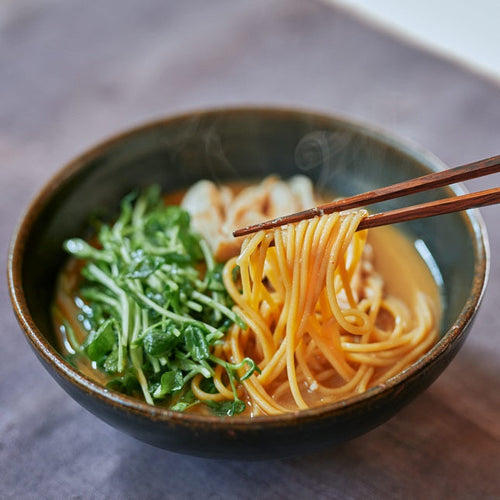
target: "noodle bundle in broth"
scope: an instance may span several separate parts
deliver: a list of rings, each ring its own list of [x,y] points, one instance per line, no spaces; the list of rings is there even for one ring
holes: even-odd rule
[[[274,178],[236,193],[226,187],[218,188],[203,181],[186,194],[180,208],[167,207],[151,194],[141,196],[133,203],[128,200],[115,226],[105,226],[93,247],[76,239],[65,247],[75,256],[61,273],[53,317],[64,342],[62,347],[81,371],[113,388],[174,410],[231,415],[242,413],[251,416],[281,414],[346,399],[382,383],[405,369],[431,347],[436,340],[439,315],[439,292],[430,272],[408,240],[389,227],[369,232],[356,230],[366,213],[362,210],[336,213],[258,233],[236,242],[227,238],[228,228],[244,225],[231,216],[231,207],[238,206],[246,224],[311,207],[312,187],[301,178],[287,183]],[[285,207],[276,193],[282,195],[293,204]],[[256,219],[248,220],[250,205]],[[170,216],[183,223],[171,225]],[[279,213],[268,212],[274,205]]]
[[[250,327],[244,330],[234,324],[229,333],[230,357],[238,361],[249,355],[262,369],[261,373],[243,382],[256,414],[277,414],[336,401],[359,393],[386,380],[408,366],[432,345],[436,337],[433,314],[424,294],[418,293],[414,321],[405,305],[397,300],[383,297],[383,280],[373,272],[357,279],[361,282],[358,291],[353,286],[354,278],[361,265],[366,232],[355,232],[364,211],[334,214],[259,233],[245,241],[240,255],[227,263],[224,270],[224,282],[236,304],[235,310]],[[239,268],[239,289],[233,278],[233,271]]]

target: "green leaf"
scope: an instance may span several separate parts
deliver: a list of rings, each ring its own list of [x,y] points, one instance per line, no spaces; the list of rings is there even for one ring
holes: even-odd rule
[[[183,385],[183,377],[181,372],[177,370],[174,370],[163,373],[161,377],[159,386],[153,393],[153,397],[158,398],[156,399],[162,398],[166,395],[182,389]]]
[[[162,256],[163,257],[165,262],[169,264],[187,264],[193,261],[192,257],[188,254],[179,252],[171,251],[172,252],[163,253]]]
[[[170,407],[171,410],[181,412],[200,403],[200,402],[194,395],[191,389],[187,389]]]
[[[233,401],[229,400],[220,402],[212,401],[207,401],[206,404],[210,409],[212,413],[218,416],[233,416],[241,413],[245,410],[246,406],[244,402],[238,399]]]
[[[147,354],[157,357],[167,356],[181,341],[178,336],[174,332],[174,325],[172,324],[167,330],[154,330],[145,335],[142,340],[142,343]]]
[[[184,328],[183,332],[185,341],[186,348],[194,360],[199,361],[203,360],[208,358],[210,354],[208,345],[207,341],[205,337],[205,332],[199,327],[195,325],[189,325]]]
[[[200,383],[200,388],[205,392],[210,394],[214,394],[218,393],[218,391],[213,380],[213,378],[203,378]]]
[[[110,380],[106,385],[107,388],[129,395],[134,395],[138,393],[141,389],[140,384],[132,370],[128,370],[123,376]]]
[[[169,227],[176,226],[189,232],[190,228],[190,216],[188,212],[180,206],[174,205],[166,206],[164,211],[165,217],[168,221]]]
[[[100,361],[105,356],[111,352],[117,340],[113,328],[111,320],[107,320],[101,325],[97,331],[93,331],[87,338],[84,344],[85,351],[90,359],[93,361]]]
[[[119,371],[118,368],[118,345],[119,344],[115,343],[111,352],[106,358],[106,359],[103,365],[104,370],[108,373],[115,373]]]
[[[164,207],[163,203],[161,199],[161,186],[157,184],[153,184],[146,189],[141,197],[144,198],[147,204],[148,208],[153,210],[159,208],[159,207],[163,208]]]
[[[188,403],[183,401],[179,401],[170,407],[171,410],[174,411],[182,412],[189,408],[189,407],[193,406],[193,403]]]

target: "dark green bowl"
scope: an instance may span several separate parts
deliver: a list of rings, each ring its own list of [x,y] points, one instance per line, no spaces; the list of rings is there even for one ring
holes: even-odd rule
[[[30,205],[15,234],[9,256],[8,273],[12,303],[22,329],[39,359],[61,386],[83,406],[110,424],[141,440],[173,451],[201,456],[257,459],[290,456],[343,442],[368,431],[388,419],[435,380],[461,347],[484,292],[488,267],[488,248],[485,227],[476,211],[436,217],[400,225],[409,238],[423,240],[435,259],[443,280],[444,308],[440,341],[410,367],[387,382],[349,400],[290,414],[255,419],[210,417],[178,413],[155,407],[107,389],[79,373],[65,361],[57,350],[50,311],[56,276],[65,258],[61,249],[64,239],[80,234],[86,226],[89,214],[99,207],[117,209],[121,197],[134,188],[159,183],[168,191],[186,187],[202,177],[218,180],[256,179],[274,172],[286,178],[299,172],[310,176],[318,186],[343,195],[351,195],[421,175],[444,166],[432,155],[371,128],[334,117],[301,111],[257,108],[217,110],[187,114],[154,122],[112,138],[82,155],[61,170],[47,185]],[[463,192],[460,187],[440,189],[407,198],[406,203],[422,202]],[[400,206],[402,202],[398,200],[374,206],[374,210]]]

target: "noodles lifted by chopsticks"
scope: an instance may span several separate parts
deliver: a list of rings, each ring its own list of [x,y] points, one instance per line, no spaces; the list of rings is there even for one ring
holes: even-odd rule
[[[366,211],[336,213],[257,233],[245,239],[239,256],[227,261],[224,270],[224,283],[235,304],[235,310],[249,327],[244,330],[234,324],[223,347],[227,357],[236,364],[249,356],[257,362],[262,373],[256,373],[243,382],[253,415],[283,413],[345,399],[383,382],[405,369],[432,345],[436,337],[434,319],[425,295],[419,293],[411,310],[399,300],[383,296],[383,283],[380,275],[363,272],[361,264],[367,235],[365,231],[355,232]]]

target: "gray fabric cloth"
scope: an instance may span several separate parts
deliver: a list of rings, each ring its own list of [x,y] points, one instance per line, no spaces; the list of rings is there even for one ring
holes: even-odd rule
[[[378,31],[342,11],[319,2],[294,0],[213,1],[105,0],[90,3],[83,0],[20,0],[0,4],[0,253],[4,270],[10,236],[28,200],[65,162],[99,140],[129,126],[173,112],[209,106],[251,104],[287,105],[343,115],[374,124],[424,146],[451,166],[500,153],[500,85]],[[483,306],[464,348],[438,381],[390,422],[349,443],[308,456],[278,461],[253,463],[213,461],[177,455],[145,445],[102,423],[67,396],[44,370],[27,345],[12,313],[5,284],[0,289],[2,340],[0,352],[0,498],[8,498],[344,498],[485,498],[500,495],[498,468],[500,461],[500,336],[500,265],[496,254],[500,248],[499,207],[482,210],[489,229],[492,252],[491,278]],[[468,183],[474,189],[500,185],[498,176]]]

